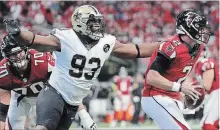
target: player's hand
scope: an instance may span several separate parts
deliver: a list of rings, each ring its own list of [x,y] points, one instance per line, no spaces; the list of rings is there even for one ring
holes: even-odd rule
[[[79,111],[78,114],[81,120],[80,125],[81,123],[81,127],[85,130],[97,130],[97,125],[96,124],[91,117],[88,112],[84,109],[83,109]]]
[[[19,36],[21,31],[20,30],[19,24],[18,21],[15,20],[11,18],[5,18],[7,19],[3,19],[5,20],[3,21],[6,27],[7,32],[11,35],[15,36]]]
[[[85,130],[97,130],[97,125],[96,124],[91,117],[86,119],[81,119],[81,127]]]
[[[200,98],[198,97],[202,95],[197,91],[193,88],[202,87],[199,85],[193,85],[193,83],[185,82],[184,82],[181,87],[181,92],[182,92],[186,95],[190,97],[191,99],[196,100]]]
[[[3,38],[3,40],[4,42],[9,44],[12,45],[18,45],[18,43],[12,35],[7,35],[7,36]]]

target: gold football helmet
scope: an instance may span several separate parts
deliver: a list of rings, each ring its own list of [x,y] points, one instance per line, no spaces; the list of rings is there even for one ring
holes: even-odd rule
[[[85,35],[90,37],[90,38],[94,40],[98,40],[103,37],[104,37],[104,20],[103,16],[94,6],[88,5],[84,5],[79,7],[73,12],[71,19],[73,30],[81,34],[81,35]]]

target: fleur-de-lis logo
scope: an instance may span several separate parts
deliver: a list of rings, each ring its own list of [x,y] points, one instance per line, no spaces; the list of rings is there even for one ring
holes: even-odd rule
[[[80,19],[81,15],[82,16],[81,12],[80,14],[78,10],[77,12],[74,16],[77,18],[75,19]]]

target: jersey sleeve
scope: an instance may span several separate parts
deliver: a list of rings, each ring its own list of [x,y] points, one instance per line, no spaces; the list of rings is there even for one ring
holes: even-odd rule
[[[173,46],[171,42],[167,41],[169,42],[165,42],[161,44],[160,45],[158,50],[158,54],[159,53],[163,55],[169,59],[175,59],[176,57],[176,50],[174,46]]]
[[[52,72],[53,67],[54,69],[55,64],[55,60],[53,56],[48,52],[47,53],[48,68],[48,72]]]
[[[204,62],[202,66],[202,70],[203,72],[211,69],[214,69],[214,63],[211,61],[207,61],[205,62]]]
[[[107,57],[108,59],[111,54],[114,48],[116,40],[116,37],[112,35],[108,34],[106,35],[105,36],[106,41],[108,41],[109,45],[110,46],[107,45],[102,48],[106,50],[104,51],[108,51],[107,52],[106,54],[109,56]],[[108,42],[106,42],[106,43],[107,43]]]
[[[8,90],[12,90],[13,88],[11,84],[10,86],[11,81],[11,79],[10,81],[11,77],[9,73],[10,73],[7,68],[7,64],[6,63],[4,64],[0,64],[0,89]]]
[[[50,33],[50,35],[52,35],[58,38],[60,42],[61,46],[60,44],[61,48],[62,49],[55,51],[54,52],[54,53],[59,52],[63,50],[65,45],[63,44],[67,44],[65,42],[66,37],[65,34],[65,30],[68,30],[66,29],[60,29],[54,28]]]
[[[54,28],[50,33],[50,35],[52,35],[56,37],[61,40],[63,39],[62,32],[60,29]]]

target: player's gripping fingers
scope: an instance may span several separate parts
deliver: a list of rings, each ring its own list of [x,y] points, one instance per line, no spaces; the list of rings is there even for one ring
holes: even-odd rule
[[[195,93],[191,91],[189,95],[188,96],[193,100],[195,100],[199,99],[199,96],[195,94]]]
[[[193,85],[193,92],[199,96],[203,95],[199,92],[194,89],[197,88],[201,88],[201,86],[199,85]]]
[[[182,92],[186,95],[190,97],[190,98],[194,100],[199,99],[199,97],[196,90],[194,90],[193,86],[192,86],[185,84],[185,86],[182,86],[181,92]]]
[[[90,130],[97,130],[97,126],[95,122],[93,122],[93,123],[90,128],[92,129]]]
[[[193,100],[195,100],[193,96],[191,95],[187,95]]]
[[[93,122],[93,123],[88,129],[85,125],[85,128],[82,124],[81,127],[85,130],[97,130],[97,126],[95,122]]]
[[[194,88],[189,88],[191,87],[187,84],[183,84],[185,85],[182,85],[181,92],[182,92],[186,95],[191,95],[194,94],[190,92],[194,91],[192,89]]]

